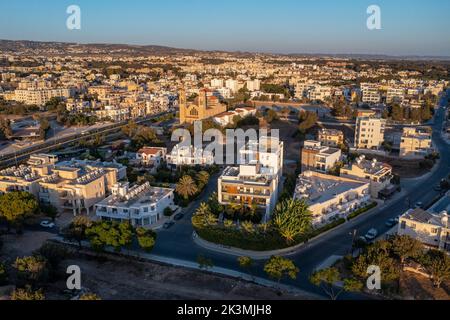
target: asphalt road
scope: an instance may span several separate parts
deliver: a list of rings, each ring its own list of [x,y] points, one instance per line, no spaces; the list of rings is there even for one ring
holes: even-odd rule
[[[432,189],[443,179],[450,174],[450,147],[441,139],[442,124],[444,120],[445,108],[445,96],[440,101],[441,106],[437,111],[433,127],[433,140],[441,155],[441,159],[437,166],[429,176],[415,183],[408,182],[403,187],[404,191],[402,196],[390,201],[373,214],[364,215],[346,224],[315,240],[310,242],[290,257],[301,270],[296,281],[284,281],[284,283],[293,285],[310,292],[323,295],[322,291],[309,283],[308,278],[315,268],[332,255],[347,255],[351,249],[352,233],[356,229],[358,236],[364,235],[370,228],[376,228],[380,234],[385,233],[389,229],[384,225],[387,220],[402,214],[409,208],[409,204],[414,204],[419,201],[425,204],[430,203],[440,194]],[[201,202],[206,200],[211,193],[217,190],[217,180],[214,176],[201,196],[184,209],[185,217],[168,230],[163,230],[158,233],[158,241],[153,251],[155,255],[192,261],[196,261],[198,256],[202,255],[211,259],[215,266],[242,271],[239,267],[236,257],[207,250],[196,245],[192,239],[193,228],[189,220]],[[263,271],[263,260],[256,263],[252,273],[261,277],[266,277]],[[355,294],[343,294],[342,298],[353,299],[359,299],[368,297]]]

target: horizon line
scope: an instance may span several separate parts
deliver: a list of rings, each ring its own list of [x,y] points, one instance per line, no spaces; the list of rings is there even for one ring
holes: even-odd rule
[[[419,55],[396,54],[378,53],[333,53],[317,52],[313,53],[299,52],[292,52],[288,53],[264,51],[255,51],[232,49],[197,49],[158,44],[140,44],[113,42],[75,42],[69,41],[47,40],[12,39],[0,39],[0,41],[21,42],[53,43],[84,45],[109,45],[137,47],[159,47],[176,50],[194,51],[203,52],[211,52],[234,53],[257,54],[275,55],[286,56],[293,56],[297,55],[312,56],[339,56],[343,57],[348,56],[367,56],[393,58],[429,58],[450,59],[450,55],[425,55],[427,54]]]

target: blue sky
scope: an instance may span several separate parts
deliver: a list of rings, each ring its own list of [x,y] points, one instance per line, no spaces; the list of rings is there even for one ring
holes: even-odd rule
[[[288,53],[363,53],[401,55],[441,55],[450,56],[450,20],[448,16],[450,9],[450,1],[445,0],[248,0],[71,0],[0,0],[0,39],[105,43],[153,44],[185,48],[217,50],[233,50]],[[80,5],[82,15],[82,29],[70,31],[66,27],[66,8],[72,4]],[[371,31],[366,28],[367,8],[371,3],[381,7],[382,29]]]

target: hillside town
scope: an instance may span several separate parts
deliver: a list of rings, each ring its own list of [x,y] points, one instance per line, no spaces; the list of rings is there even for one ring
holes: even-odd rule
[[[61,298],[56,289],[37,274],[25,288],[19,278],[20,264],[39,264],[64,249],[76,260],[73,248],[83,249],[88,257],[100,252],[119,265],[137,258],[182,267],[198,265],[196,271],[253,280],[254,285],[269,286],[282,282],[308,294],[325,297],[319,286],[327,271],[340,273],[333,286],[345,281],[344,296],[395,299],[449,299],[450,207],[450,62],[378,58],[264,54],[197,51],[156,47],[29,42],[0,40],[0,246],[0,296],[25,294]],[[378,263],[386,275],[376,294],[365,288],[367,266]],[[89,293],[78,291],[70,298],[91,297],[118,298],[99,281],[90,283]],[[175,134],[180,130],[197,139],[199,122],[202,126],[200,143],[191,143]],[[217,146],[232,146],[232,161],[210,145],[214,139]],[[241,145],[235,139],[241,130],[248,134]],[[204,139],[211,130],[219,134],[219,138]],[[273,275],[273,268],[292,271]],[[428,290],[412,285],[421,282]],[[17,243],[23,243],[16,256]],[[61,256],[59,262],[69,259]]]

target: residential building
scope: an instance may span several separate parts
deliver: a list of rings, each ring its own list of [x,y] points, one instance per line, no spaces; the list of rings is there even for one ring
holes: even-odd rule
[[[222,126],[225,126],[229,124],[232,124],[234,120],[234,117],[238,116],[240,118],[244,118],[248,116],[253,115],[253,117],[256,113],[256,108],[252,107],[244,107],[240,108],[236,108],[235,110],[228,111],[215,116],[213,119],[214,121]]]
[[[301,163],[302,171],[313,170],[324,172],[326,172],[333,168],[340,159],[342,155],[342,153],[340,149],[330,147],[321,145],[321,142],[308,140],[304,142],[304,146],[301,152]]]
[[[227,108],[225,104],[220,103],[217,97],[212,93],[214,92],[207,89],[201,89],[198,96],[192,103],[187,101],[185,91],[181,90],[179,94],[180,122],[181,124],[188,123],[192,123],[196,121],[205,119],[210,118],[221,113],[226,112]]]
[[[163,161],[164,161],[167,154],[167,148],[159,147],[144,147],[139,150],[136,154],[136,158],[141,164],[145,166],[154,168],[155,171],[160,167]]]
[[[410,209],[400,217],[397,234],[402,235],[407,235],[418,240],[428,247],[435,248],[450,252],[450,237],[449,216],[447,210],[437,214],[426,211],[420,208],[415,209]]]
[[[318,226],[330,223],[336,219],[345,218],[352,212],[369,204],[370,200],[369,183],[353,179],[328,175],[312,171],[307,171],[299,175],[294,194],[294,199],[301,200],[305,200],[308,205],[313,217],[313,226]]]
[[[385,128],[386,120],[380,118],[374,117],[358,117],[356,121],[355,136],[355,147],[358,149],[379,149],[384,141]]]
[[[173,148],[171,152],[166,155],[166,161],[169,166],[174,167],[186,165],[188,166],[201,165],[214,165],[214,157],[213,153],[191,145],[187,146],[181,145],[183,144],[178,144]]]
[[[361,83],[362,101],[362,102],[376,104],[381,102],[381,95],[378,84],[368,83]]]
[[[247,206],[254,206],[263,212],[264,216],[263,220],[268,221],[275,206],[279,193],[279,185],[283,170],[283,159],[284,146],[283,142],[278,139],[267,137],[260,137],[259,141],[249,141],[240,151],[239,166],[230,166],[225,169],[218,180],[218,199],[221,204],[226,205],[234,204],[238,203]]]
[[[247,88],[247,90],[252,92],[253,91],[260,91],[261,85],[261,81],[259,79],[255,79],[253,80],[249,80],[246,82]]]
[[[400,148],[400,157],[405,158],[423,158],[428,155],[433,151],[432,136],[432,132],[431,128],[426,128],[406,127],[403,129],[403,133],[401,137]]]
[[[72,95],[72,90],[68,88],[49,88],[47,89],[19,89],[15,90],[14,95],[14,100],[25,104],[32,105],[43,106],[53,98],[70,98]]]
[[[79,214],[85,211],[89,214],[94,205],[105,197],[107,191],[118,181],[126,177],[126,167],[120,164],[95,161],[74,160],[62,162],[57,162],[57,157],[52,155],[38,154],[30,157],[27,165],[14,166],[0,171],[0,192],[4,193],[14,191],[25,191],[31,193],[43,204],[51,204],[60,212],[67,210],[71,210],[74,215]]]
[[[405,98],[405,89],[401,87],[391,86],[390,86],[387,91],[386,99],[386,103],[390,104],[391,103],[397,103],[401,104]]]
[[[318,141],[324,146],[338,148],[344,145],[344,133],[340,130],[333,129],[329,129],[323,128],[325,129],[321,129],[318,133]]]
[[[362,155],[353,163],[347,165],[342,168],[340,172],[341,177],[346,177],[363,181],[370,183],[370,195],[374,198],[379,198],[379,193],[384,190],[391,186],[391,181],[393,177],[392,172],[392,167],[387,164],[379,162],[375,159],[371,161],[366,159],[364,155]]]
[[[112,191],[112,195],[101,201],[95,205],[96,212],[96,216],[106,221],[115,221],[119,222],[128,221],[135,227],[148,227],[153,225],[159,221],[164,215],[164,209],[168,207],[170,208],[174,205],[173,201],[174,197],[174,189],[153,187],[147,182],[141,185],[130,187],[128,182],[126,183],[118,183],[113,186]]]

